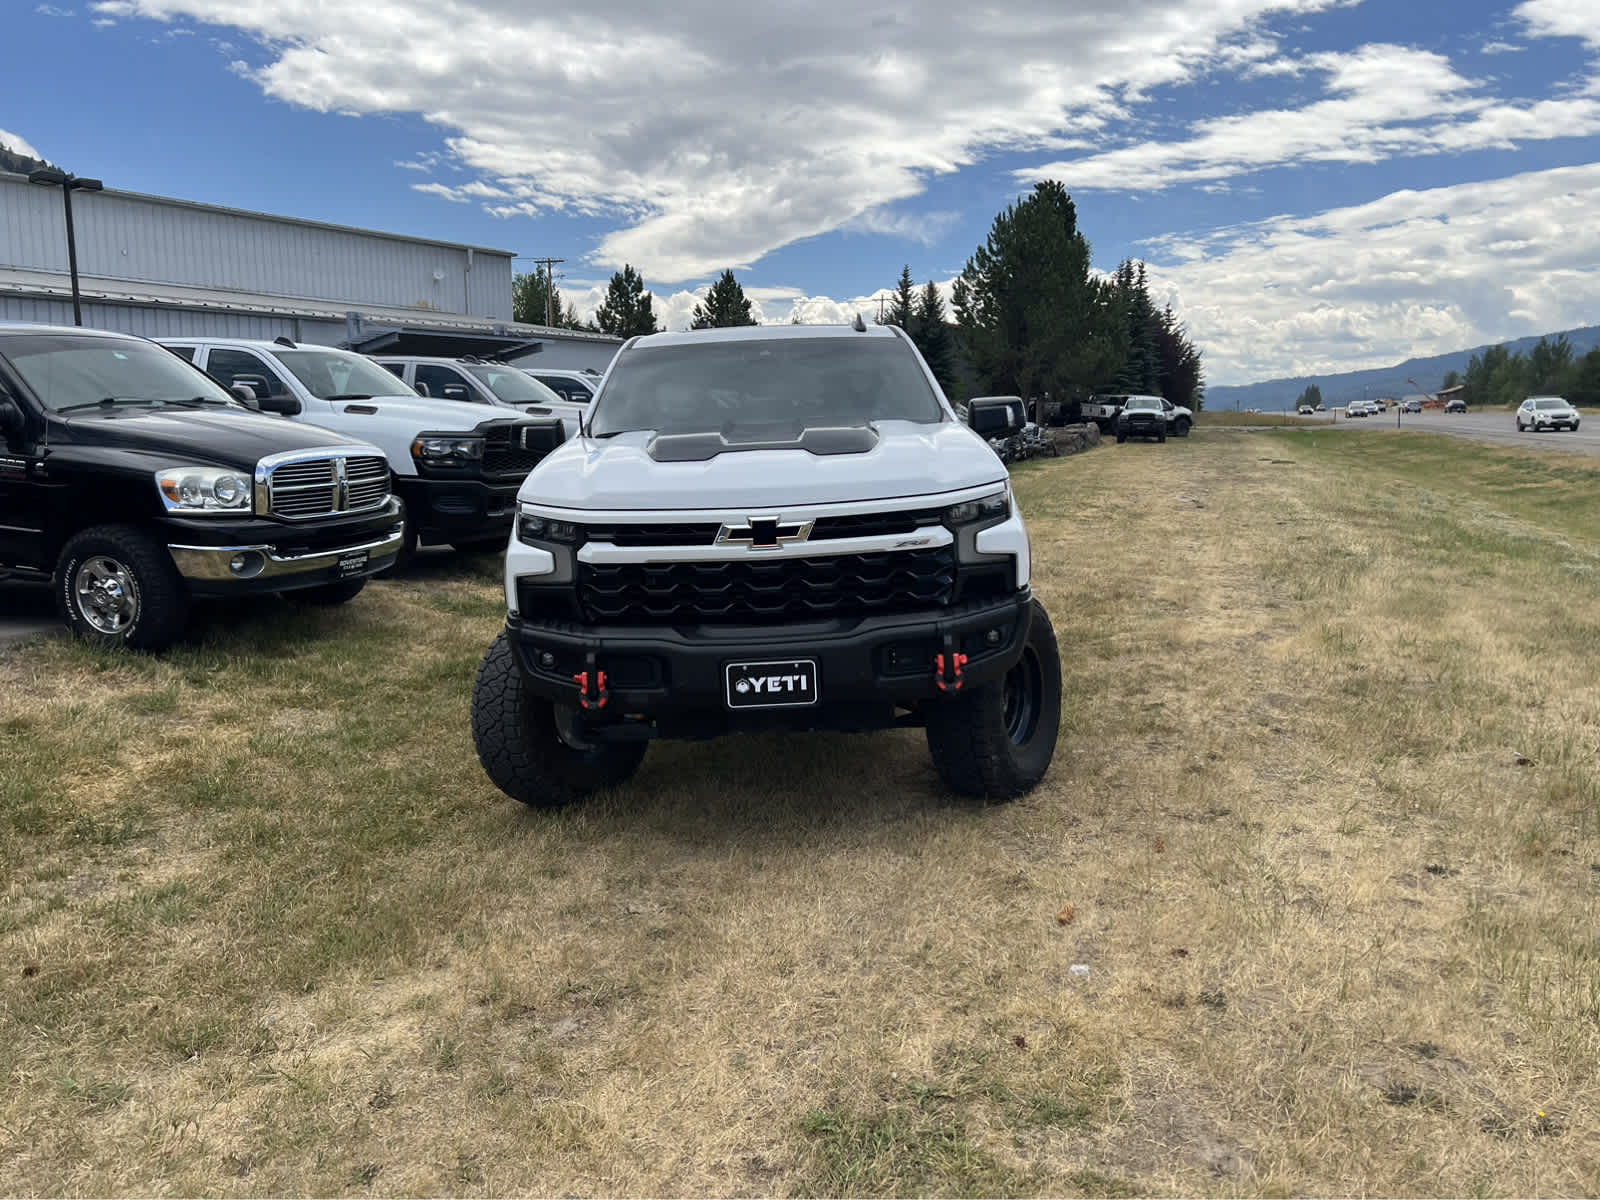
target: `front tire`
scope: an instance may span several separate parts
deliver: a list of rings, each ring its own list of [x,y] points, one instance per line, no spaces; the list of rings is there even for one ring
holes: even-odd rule
[[[1181,418],[1176,422],[1175,435],[1181,438],[1185,438],[1189,435],[1191,427],[1191,421]]]
[[[1034,789],[1051,765],[1059,732],[1061,701],[1061,673],[1056,638],[1046,610],[1036,599],[1032,604],[1029,634],[1021,657],[1004,678],[932,703],[927,710],[926,738],[934,766],[947,788],[960,795],[1008,802]]]
[[[1119,444],[1124,444],[1127,440],[1127,434],[1119,431],[1116,435],[1116,442]]]
[[[595,791],[620,785],[638,769],[646,750],[645,742],[600,743],[581,748],[572,745],[559,734],[554,704],[528,691],[506,633],[502,631],[487,650],[475,680],[471,708],[472,733],[479,760],[493,784],[508,796],[531,807],[550,809],[569,804]]]
[[[54,583],[59,611],[68,628],[79,638],[105,646],[150,650],[162,650],[178,639],[187,623],[190,595],[166,548],[142,529],[121,525],[102,525],[82,531],[68,541],[58,561]]]
[[[1520,417],[1516,422],[1516,428],[1519,433],[1525,431],[1525,426]]]
[[[1163,429],[1157,433],[1157,441],[1164,444],[1167,440],[1168,435],[1165,429]]]

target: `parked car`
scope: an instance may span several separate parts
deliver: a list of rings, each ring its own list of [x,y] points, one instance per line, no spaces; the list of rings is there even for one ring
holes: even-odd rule
[[[1102,433],[1114,432],[1116,419],[1127,399],[1127,395],[1103,394],[1095,394],[1080,405],[1081,416],[1086,421],[1092,421],[1100,427]]]
[[[394,489],[406,503],[406,523],[402,562],[419,544],[446,543],[462,548],[505,543],[514,520],[516,491],[525,475],[565,434],[556,417],[530,417],[459,400],[422,397],[368,357],[332,347],[296,344],[287,338],[271,341],[200,338],[163,340],[163,345],[192,361],[225,386],[250,387],[261,410],[368,440],[382,449],[392,472]]]
[[[1354,400],[1347,403],[1345,413],[1347,419],[1364,418],[1370,414],[1369,402],[1362,400]]]
[[[1140,396],[1128,396],[1118,415],[1116,425],[1116,441],[1123,444],[1131,437],[1153,437],[1164,444],[1168,435],[1168,414],[1163,406],[1164,402],[1160,397]]]
[[[471,356],[453,359],[444,357],[376,355],[372,358],[423,396],[512,408],[534,416],[559,418],[568,437],[576,436],[588,404],[571,402],[520,368]]]
[[[1402,411],[1406,413],[1416,413],[1420,414],[1423,410],[1423,405],[1421,400],[1417,398],[1408,398],[1402,402],[1401,407]]]
[[[1368,406],[1369,414],[1385,414],[1388,409],[1388,398],[1380,397],[1368,402]]]
[[[1443,409],[1444,413],[1467,413],[1467,404],[1465,400],[1459,397],[1453,397],[1446,402]]]
[[[1298,415],[1314,415],[1316,411],[1312,405],[1308,404],[1300,404],[1297,411]]]
[[[529,475],[519,494],[519,522],[504,563],[508,619],[481,662],[472,697],[472,733],[480,761],[495,786],[524,804],[549,808],[625,781],[641,763],[648,741],[770,729],[857,731],[921,725],[937,772],[952,791],[1004,801],[1033,789],[1051,764],[1060,722],[1061,669],[1050,618],[1032,593],[1028,536],[1004,470],[976,429],[957,419],[910,338],[895,326],[868,326],[859,319],[851,327],[779,326],[714,329],[631,338],[618,352],[581,437],[556,450]],[[979,423],[1000,419],[1008,436],[1021,431],[1008,405],[992,405],[970,413]]]
[[[1561,396],[1540,396],[1526,398],[1516,413],[1516,427],[1519,432],[1530,429],[1536,432],[1543,429],[1568,429],[1576,431],[1580,424],[1580,413]]]
[[[52,580],[61,619],[80,637],[107,645],[159,650],[181,636],[193,598],[287,591],[316,604],[341,604],[357,596],[370,576],[391,566],[403,542],[403,521],[382,450],[365,442],[254,412],[212,379],[150,341],[120,334],[36,325],[3,325],[0,336],[0,575]]]
[[[538,367],[523,367],[524,372],[556,393],[569,403],[580,406],[586,411],[598,389],[603,376],[599,373],[589,370],[574,370]]]

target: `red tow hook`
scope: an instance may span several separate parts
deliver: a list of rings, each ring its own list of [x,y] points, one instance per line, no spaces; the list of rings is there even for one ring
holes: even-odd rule
[[[968,661],[968,656],[961,653],[952,653],[949,658],[950,669],[947,674],[946,665],[947,661],[945,653],[935,655],[935,681],[939,691],[960,691],[964,685],[963,668]]]
[[[590,683],[590,672],[586,670],[574,676],[573,679],[578,686],[580,707],[586,710],[595,709],[603,709],[609,701],[609,693],[607,689],[607,676],[603,670],[596,670],[595,675],[595,688],[591,692]]]

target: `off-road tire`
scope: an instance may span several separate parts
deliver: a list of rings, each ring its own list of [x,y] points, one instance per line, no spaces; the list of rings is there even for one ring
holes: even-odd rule
[[[565,744],[557,733],[553,702],[529,693],[505,631],[500,633],[487,651],[475,679],[471,708],[472,733],[479,760],[491,781],[509,797],[532,807],[549,809],[567,805],[591,793],[622,784],[638,769],[647,748],[644,742],[600,743],[584,751]]]
[[[1055,633],[1045,609],[1036,599],[1032,604],[1030,628],[1021,659],[1006,677],[932,703],[927,710],[926,737],[935,768],[948,789],[961,795],[993,801],[1010,801],[1035,788],[1052,762],[1059,731],[1061,702],[1061,672]],[[1008,706],[1008,689],[1014,703],[1020,691],[1031,691],[1033,706]]]
[[[1167,440],[1168,436],[1166,431],[1163,429],[1157,433],[1157,442],[1164,444]]]
[[[334,582],[297,590],[287,593],[290,598],[295,601],[320,606],[336,606],[349,602],[362,592],[367,582],[366,578],[359,578]]]
[[[58,610],[63,620],[76,637],[105,646],[149,650],[164,650],[180,637],[187,622],[191,597],[166,548],[146,531],[127,525],[99,525],[79,532],[66,543],[59,558],[53,582]],[[92,620],[77,586],[79,573],[94,560],[115,565],[126,582],[126,623],[114,630],[106,627],[115,619],[102,613],[99,626]]]
[[[1188,437],[1190,432],[1192,423],[1187,418],[1180,418],[1175,424],[1174,432],[1177,437],[1184,438]]]

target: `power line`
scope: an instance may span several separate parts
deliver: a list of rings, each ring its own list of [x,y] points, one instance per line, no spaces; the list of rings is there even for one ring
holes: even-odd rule
[[[535,263],[543,266],[546,279],[546,327],[554,327],[552,308],[554,292],[553,265],[564,263],[564,258],[547,258],[533,258]]]

